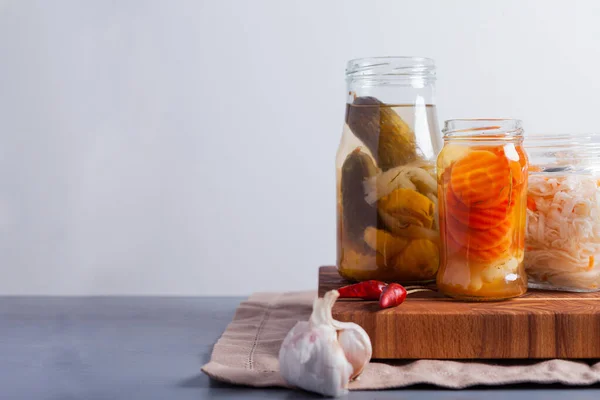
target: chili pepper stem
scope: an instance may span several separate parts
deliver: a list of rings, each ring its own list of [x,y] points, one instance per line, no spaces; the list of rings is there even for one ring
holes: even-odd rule
[[[435,290],[424,288],[414,288],[416,289],[407,290],[407,294],[409,294],[419,292],[431,291],[433,292]]]

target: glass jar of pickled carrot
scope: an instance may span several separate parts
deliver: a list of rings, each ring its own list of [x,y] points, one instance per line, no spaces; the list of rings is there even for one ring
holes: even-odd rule
[[[579,292],[600,291],[600,134],[580,135],[547,135],[537,134],[526,136],[525,145],[530,161],[528,185],[526,245],[524,261],[530,288]]]
[[[441,261],[437,281],[438,288],[442,293],[458,299],[475,301],[498,300],[520,296],[527,291],[527,278],[524,268],[524,249],[526,214],[528,162],[523,146],[523,132],[520,121],[509,119],[446,120],[444,131],[444,146],[437,160],[438,189],[441,243]]]
[[[435,158],[441,147],[441,137],[438,126],[434,95],[435,65],[432,59],[416,57],[379,57],[349,61],[346,71],[348,93],[344,128],[336,160],[337,184],[337,248],[338,252],[337,263],[339,273],[346,279],[357,281],[373,279],[403,283],[433,281],[439,267],[439,232],[437,218],[437,184],[435,172]]]

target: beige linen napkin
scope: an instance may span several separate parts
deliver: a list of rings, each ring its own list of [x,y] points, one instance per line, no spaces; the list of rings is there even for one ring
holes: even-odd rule
[[[229,383],[261,387],[268,386],[287,386],[278,371],[278,354],[281,343],[288,332],[299,320],[308,320],[316,292],[295,292],[291,293],[262,293],[254,294],[240,305],[232,321],[214,347],[210,362],[201,369],[212,378]],[[538,383],[560,383],[570,385],[588,385],[600,382],[600,363],[560,360],[539,361],[533,360],[481,362],[445,361],[437,360],[417,360],[419,361],[375,362],[369,363],[360,379],[350,384],[350,390],[397,388],[422,383],[451,388],[463,388],[475,385],[498,385],[527,382]]]

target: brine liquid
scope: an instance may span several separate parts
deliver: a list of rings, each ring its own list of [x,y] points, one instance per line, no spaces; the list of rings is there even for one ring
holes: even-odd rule
[[[357,281],[372,279],[405,283],[430,281],[435,279],[439,264],[439,234],[437,216],[437,186],[435,174],[435,157],[441,146],[441,136],[438,128],[436,110],[434,105],[401,105],[373,104],[377,99],[367,98],[362,103],[358,97],[354,104],[348,104],[343,134],[336,161],[338,196],[338,268],[341,275],[348,279]]]

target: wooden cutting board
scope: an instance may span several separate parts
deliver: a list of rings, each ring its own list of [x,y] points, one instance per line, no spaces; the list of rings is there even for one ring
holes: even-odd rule
[[[484,359],[523,358],[600,358],[600,293],[568,293],[532,290],[522,297],[499,302],[460,302],[432,292],[423,292],[410,295],[401,306],[380,311],[377,302],[339,299],[333,309],[333,317],[338,320],[358,323],[366,330],[373,344],[373,358],[388,359],[392,358],[413,359]],[[350,284],[339,276],[335,267],[321,267],[319,271],[319,297],[329,290]]]

